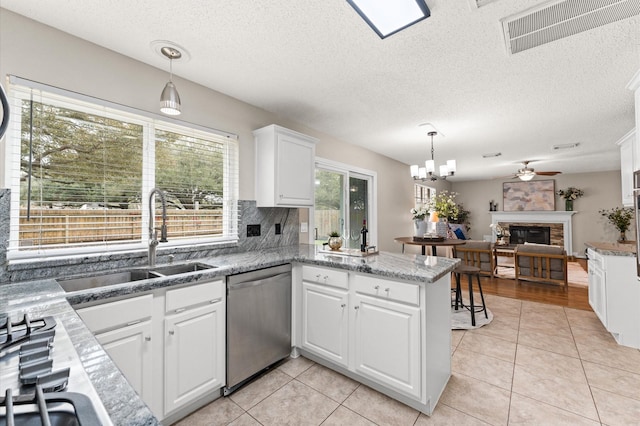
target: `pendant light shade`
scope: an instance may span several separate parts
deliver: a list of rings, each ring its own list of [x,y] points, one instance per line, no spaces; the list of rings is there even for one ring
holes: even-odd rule
[[[165,114],[170,115],[179,115],[181,112],[181,104],[180,97],[176,88],[172,81],[172,63],[174,59],[178,59],[182,56],[181,52],[173,47],[161,47],[160,52],[170,60],[170,77],[162,92],[160,100],[160,111]]]
[[[170,80],[165,86],[162,92],[160,100],[160,111],[165,114],[172,115],[179,115],[181,112],[181,103],[179,94],[174,84]]]

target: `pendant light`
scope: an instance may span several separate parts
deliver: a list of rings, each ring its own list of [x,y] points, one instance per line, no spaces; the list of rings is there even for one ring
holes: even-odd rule
[[[179,59],[183,56],[180,51],[173,47],[165,46],[160,49],[160,52],[170,60],[170,77],[162,92],[160,100],[160,111],[165,114],[170,115],[179,115],[181,112],[181,104],[180,97],[176,88],[172,81],[172,63],[174,59]]]
[[[456,160],[448,160],[447,163],[439,166],[439,176],[435,172],[435,165],[434,154],[433,139],[438,133],[437,131],[433,130],[427,133],[431,140],[431,159],[425,161],[425,167],[420,167],[417,165],[410,166],[411,177],[415,180],[419,180],[423,181],[428,180],[435,181],[440,178],[444,180],[449,176],[453,176],[456,171]],[[433,127],[426,122],[423,126],[428,126],[432,128]]]

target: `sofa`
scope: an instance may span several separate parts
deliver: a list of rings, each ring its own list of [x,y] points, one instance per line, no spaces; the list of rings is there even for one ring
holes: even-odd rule
[[[456,246],[455,245],[454,256],[461,259],[463,264],[480,268],[480,275],[492,277],[494,276],[495,266],[495,259],[493,253],[493,245],[491,242],[483,241],[467,240],[464,245]]]
[[[557,284],[564,286],[565,291],[568,287],[568,274],[567,267],[568,259],[564,247],[540,244],[518,244],[514,251],[515,276],[516,284],[520,284],[520,280]]]

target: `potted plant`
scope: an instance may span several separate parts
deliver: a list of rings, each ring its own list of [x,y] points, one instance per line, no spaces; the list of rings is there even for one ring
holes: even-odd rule
[[[338,251],[341,247],[343,242],[341,237],[339,233],[336,231],[332,231],[329,235],[328,244],[331,250]]]
[[[616,207],[612,209],[604,209],[599,211],[600,214],[608,219],[620,233],[619,237],[618,242],[622,243],[626,242],[626,232],[629,228],[632,220],[634,216],[634,212],[632,208],[624,207]]]
[[[425,219],[429,212],[426,206],[421,206],[417,208],[412,208],[410,211],[412,215],[414,221],[415,227],[415,236],[419,237],[423,237],[427,232],[427,223]]]
[[[565,211],[573,211],[573,201],[580,197],[584,196],[584,191],[580,189],[573,187],[569,187],[564,190],[557,190],[557,194],[565,199]]]

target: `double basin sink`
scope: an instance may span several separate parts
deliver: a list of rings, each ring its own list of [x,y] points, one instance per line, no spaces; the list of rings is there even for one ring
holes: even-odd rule
[[[120,284],[149,279],[158,278],[217,268],[216,267],[200,263],[186,263],[182,264],[169,265],[146,268],[138,268],[125,271],[108,273],[94,276],[68,279],[58,279],[57,282],[66,292],[74,292]]]

